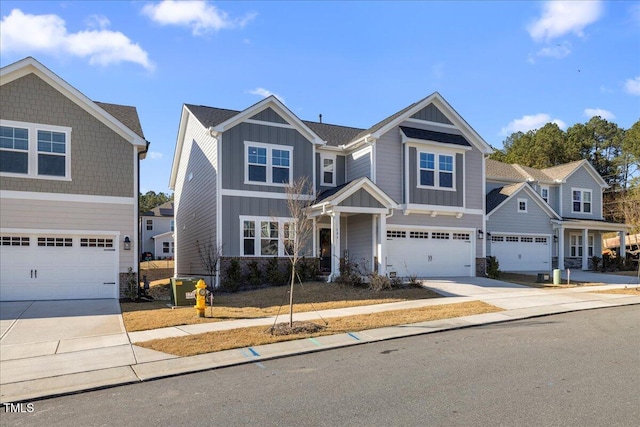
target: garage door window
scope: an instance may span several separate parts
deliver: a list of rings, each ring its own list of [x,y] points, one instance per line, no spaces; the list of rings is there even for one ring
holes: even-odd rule
[[[388,230],[387,233],[387,238],[406,238],[406,232],[404,231],[392,230]]]
[[[470,240],[470,234],[468,233],[453,233],[453,239],[456,240],[463,240],[467,241]]]
[[[435,239],[448,240],[450,237],[449,233],[437,232],[432,232],[432,236],[431,234],[432,239]]]
[[[516,236],[506,236],[506,241],[509,242],[518,242],[519,240],[520,239]]]
[[[427,232],[410,232],[410,238],[415,239],[426,239],[429,237],[429,233]]]
[[[30,246],[30,238],[28,237],[6,236],[2,236],[1,243],[2,241],[2,246]]]
[[[71,247],[73,246],[72,242],[72,238],[50,237],[38,237],[37,241],[39,247]]]
[[[80,238],[80,247],[92,247],[109,248],[113,248],[113,239],[105,238]]]
[[[521,237],[520,241],[524,243],[533,243],[533,238],[531,237]]]
[[[491,236],[491,241],[494,242],[503,242],[504,240],[504,236]]]
[[[535,240],[536,243],[545,243],[546,245],[547,241],[547,238],[545,237],[536,237]]]

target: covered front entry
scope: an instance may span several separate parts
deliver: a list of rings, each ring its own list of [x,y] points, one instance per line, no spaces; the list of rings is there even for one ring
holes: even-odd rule
[[[505,271],[551,271],[551,236],[542,236],[509,234],[501,235],[492,232],[490,243],[490,252],[498,261],[500,270]]]
[[[3,232],[1,237],[0,256],[2,267],[0,271],[0,301],[83,299],[118,298],[117,240],[115,236],[49,234],[37,233],[33,234],[7,233]]]
[[[386,267],[388,274],[400,277],[441,277],[472,276],[475,269],[473,261],[473,248],[472,239],[473,233],[466,231],[461,231],[434,229],[397,229],[389,226],[386,233],[387,255]]]

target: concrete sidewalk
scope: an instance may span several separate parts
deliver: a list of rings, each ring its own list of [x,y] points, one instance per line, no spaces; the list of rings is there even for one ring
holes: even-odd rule
[[[3,313],[2,336],[0,351],[0,401],[5,402],[16,402],[116,385],[132,383],[181,374],[247,363],[257,363],[269,359],[421,334],[588,309],[636,304],[640,304],[640,297],[621,294],[599,294],[592,291],[620,288],[634,284],[633,278],[629,278],[629,285],[622,284],[564,289],[536,289],[483,278],[424,280],[423,285],[450,297],[413,301],[294,314],[296,320],[312,320],[392,310],[413,308],[478,300],[503,308],[502,312],[477,315],[312,338],[186,357],[179,357],[143,348],[132,344],[158,338],[189,335],[218,330],[273,324],[275,319],[270,317],[174,327],[126,334],[119,315],[121,330],[115,331],[112,324],[100,334],[82,332],[87,336],[71,336],[57,340],[55,344],[42,337],[23,343],[16,342],[11,333],[21,326],[17,321],[10,323],[10,315]],[[15,315],[22,308],[14,306]]]

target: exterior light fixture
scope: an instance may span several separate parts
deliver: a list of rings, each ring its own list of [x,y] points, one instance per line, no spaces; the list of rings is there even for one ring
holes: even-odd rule
[[[129,236],[125,236],[124,239],[124,250],[131,250],[131,241]]]
[[[484,237],[484,233],[482,229],[479,229],[477,233],[478,240],[479,239],[483,239]]]

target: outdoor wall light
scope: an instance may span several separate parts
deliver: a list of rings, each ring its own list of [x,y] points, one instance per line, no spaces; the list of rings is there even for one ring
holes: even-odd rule
[[[558,236],[554,234],[553,237],[553,241],[556,242],[558,241]]]
[[[478,240],[479,239],[483,239],[484,237],[484,233],[482,229],[479,229],[477,233]]]
[[[124,239],[124,250],[131,250],[131,241],[129,236],[125,236]]]

